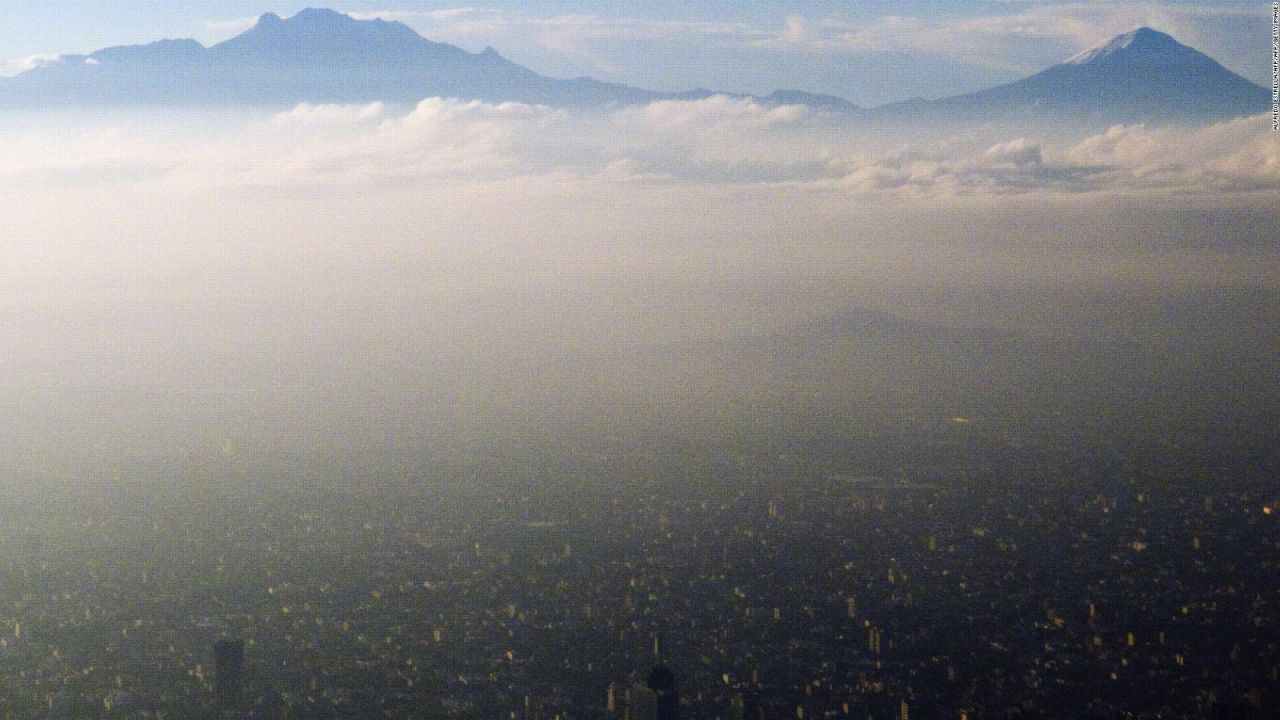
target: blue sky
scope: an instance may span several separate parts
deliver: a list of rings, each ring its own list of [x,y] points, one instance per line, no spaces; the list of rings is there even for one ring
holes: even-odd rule
[[[1015,79],[1064,59],[1082,49],[1140,25],[1151,25],[1209,54],[1257,83],[1269,82],[1269,7],[1264,2],[1085,2],[1051,3],[996,0],[981,2],[834,2],[827,0],[788,2],[641,2],[637,0],[520,3],[507,0],[342,0],[297,2],[277,0],[6,0],[1,7],[0,63],[9,75],[44,57],[171,37],[193,37],[208,45],[234,35],[268,10],[286,16],[308,6],[324,6],[364,16],[377,15],[405,22],[432,40],[452,42],[475,52],[491,45],[508,57],[545,74],[564,77],[584,75],[658,89],[708,88],[762,93],[781,88],[834,93],[868,106],[916,96],[934,97],[968,91]]]

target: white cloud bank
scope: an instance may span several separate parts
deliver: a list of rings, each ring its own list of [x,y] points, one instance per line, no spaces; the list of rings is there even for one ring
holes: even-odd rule
[[[125,284],[157,294],[243,294],[245,278],[261,275],[300,298],[340,278],[353,297],[391,293],[435,298],[497,286],[564,288],[583,281],[629,286],[645,278],[684,278],[695,283],[905,283],[916,285],[1088,282],[1275,283],[1274,208],[1280,193],[1280,149],[1264,116],[1195,129],[1120,126],[1076,140],[974,135],[891,146],[866,131],[798,106],[765,107],[747,99],[715,98],[583,113],[516,103],[495,104],[432,98],[411,107],[301,105],[276,114],[209,118],[159,114],[116,118],[108,127],[45,118],[0,129],[0,257],[11,269],[9,298],[25,304],[50,293],[79,298],[84,277],[130,278]]]
[[[995,144],[980,153],[953,156],[941,153],[902,152],[851,169],[840,182],[858,192],[893,191],[912,197],[950,195],[1048,193],[1094,193],[1124,196],[1173,194],[1206,196],[1280,191],[1280,146],[1275,141],[1266,118],[1261,116],[1195,129],[1149,128],[1143,125],[1115,126],[1064,148],[1049,150],[1042,143],[1021,138]]]
[[[126,118],[106,129],[10,129],[0,140],[5,162],[0,172],[0,185],[157,182],[186,187],[358,186],[427,181],[463,185],[504,183],[516,178],[542,178],[564,192],[577,182],[598,191],[601,184],[634,182],[769,188],[776,192],[818,191],[902,199],[1032,194],[1253,194],[1280,191],[1280,149],[1265,117],[1246,118],[1198,129],[1122,126],[1066,143],[1021,135],[991,142],[978,135],[881,148],[866,132],[798,106],[765,107],[751,100],[717,96],[695,101],[664,101],[612,111],[573,112],[517,103],[494,104],[431,98],[404,112],[376,103],[358,106],[304,105],[266,117],[243,118],[217,128],[193,129],[175,118]]]

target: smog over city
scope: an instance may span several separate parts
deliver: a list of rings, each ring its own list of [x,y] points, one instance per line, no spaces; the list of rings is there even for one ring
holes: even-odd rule
[[[329,9],[233,2],[9,4],[0,37],[0,418],[0,718],[741,718],[1268,717],[1280,701],[1280,435],[1280,135],[1273,124],[1273,8],[1258,2],[912,3],[520,3],[346,2]]]

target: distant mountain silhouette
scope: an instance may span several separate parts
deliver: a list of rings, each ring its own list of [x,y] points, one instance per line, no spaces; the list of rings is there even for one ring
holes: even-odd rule
[[[1118,36],[1063,63],[1017,81],[977,92],[934,101],[914,100],[873,109],[875,116],[897,120],[908,117],[947,122],[1041,123],[1074,122],[1101,124],[1141,122],[1174,123],[1209,122],[1262,113],[1270,106],[1268,91],[1221,66],[1213,59],[1163,33],[1145,27]]]
[[[610,103],[642,103],[668,95],[589,79],[559,80],[546,77],[505,59],[492,49],[473,54],[452,45],[429,41],[401,23],[381,20],[358,20],[331,10],[307,9],[286,20],[268,12],[247,32],[206,49],[194,40],[166,40],[145,45],[108,48],[88,55],[68,55],[0,83],[0,106],[52,107],[72,105],[178,105],[195,104],[290,105],[298,102],[343,103],[376,101],[411,103],[433,95],[500,102],[510,100],[565,105]]]
[[[652,91],[588,78],[554,79],[509,61],[490,48],[478,53],[425,39],[404,24],[377,19],[359,20],[331,10],[307,9],[286,20],[268,12],[247,32],[207,48],[193,40],[164,40],[150,44],[107,48],[88,55],[69,55],[0,82],[0,107],[45,109],[70,106],[203,105],[287,106],[298,103],[414,102],[430,96],[538,103],[561,107],[640,104],[657,100],[695,100],[718,94],[705,88],[676,93]],[[1269,104],[1268,92],[1165,34],[1143,27],[1028,78],[986,90],[936,101],[914,100],[865,111],[839,97],[786,90],[753,99],[765,105],[803,104],[820,111],[902,125],[956,121],[1049,123],[1054,121],[1119,122],[1205,122],[1264,112]]]

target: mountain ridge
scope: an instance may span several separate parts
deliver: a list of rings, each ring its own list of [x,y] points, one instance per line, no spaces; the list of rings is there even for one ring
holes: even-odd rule
[[[298,103],[413,102],[432,95],[489,101],[518,101],[566,107],[641,104],[658,100],[695,100],[721,94],[769,105],[798,104],[842,116],[892,124],[968,121],[983,123],[1075,121],[1098,124],[1129,122],[1207,122],[1266,112],[1270,93],[1166,34],[1144,27],[1121,35],[1040,72],[1001,86],[935,100],[914,99],[865,109],[837,96],[782,89],[766,95],[718,92],[700,88],[679,92],[655,91],[583,77],[557,80],[512,62],[490,47],[478,53],[427,39],[403,23],[376,18],[363,21],[330,9],[308,8],[288,18],[265,12],[246,32],[207,47],[192,39],[165,39],[146,44],[104,48],[87,55],[68,55],[0,82],[0,107],[54,107],[72,105],[290,105]]]
[[[1141,27],[1078,54],[1065,61],[1019,80],[970,93],[934,100],[916,100],[876,107],[871,113],[892,118],[906,111],[935,122],[975,120],[1013,124],[1035,121],[1080,123],[1098,125],[1145,122],[1199,123],[1227,120],[1267,111],[1270,92],[1223,67],[1210,57],[1150,27]]]

